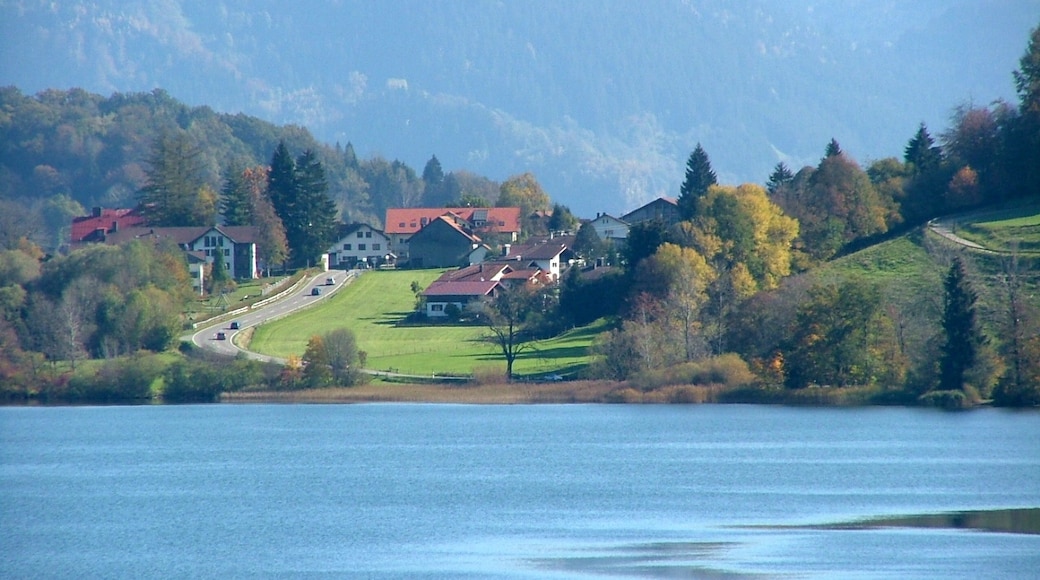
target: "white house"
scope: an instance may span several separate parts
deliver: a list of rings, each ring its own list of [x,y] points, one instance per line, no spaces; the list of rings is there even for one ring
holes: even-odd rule
[[[221,255],[226,269],[234,279],[250,279],[259,277],[256,245],[255,241],[259,232],[255,226],[199,226],[197,227],[130,227],[111,231],[105,235],[103,241],[108,244],[118,244],[136,240],[148,240],[171,239],[186,252],[199,252],[198,257],[202,257],[212,265],[217,254]]]
[[[366,224],[356,223],[344,226],[339,233],[339,239],[328,250],[330,268],[341,269],[350,269],[358,266],[365,267],[376,267],[387,262],[392,262],[395,258],[390,248],[390,239],[384,232]]]
[[[627,239],[629,228],[629,224],[619,219],[605,213],[596,215],[598,216],[589,222],[601,241],[610,242],[622,242]]]

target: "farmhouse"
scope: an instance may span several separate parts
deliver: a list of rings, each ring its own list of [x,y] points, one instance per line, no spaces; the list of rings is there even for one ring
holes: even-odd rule
[[[624,221],[604,213],[602,214],[597,214],[597,217],[589,222],[601,241],[607,242],[620,243],[627,239],[629,228],[629,224]]]
[[[521,232],[521,216],[519,207],[501,207],[499,208],[389,208],[386,213],[385,233],[390,239],[391,249],[402,261],[411,259],[410,240],[415,234],[440,217],[447,217],[467,233],[485,238],[493,237],[505,242],[514,242]]]
[[[251,279],[259,276],[256,248],[257,227],[251,226],[199,226],[197,227],[133,227],[120,229],[107,233],[101,241],[108,244],[118,244],[136,240],[149,240],[170,239],[187,252],[201,252],[200,257],[204,257],[211,265],[217,252],[222,256],[226,268],[235,279]]]
[[[620,219],[628,224],[634,224],[652,221],[659,221],[669,226],[679,222],[681,219],[677,199],[670,197],[660,197],[622,216]]]
[[[570,248],[573,244],[574,236],[558,236],[540,240],[521,246],[505,246],[501,261],[514,261],[524,265],[513,269],[535,269],[544,272],[550,281],[555,281],[559,279],[562,268],[571,253]]]
[[[343,226],[339,232],[337,241],[328,250],[330,268],[349,269],[357,267],[377,267],[386,263],[392,263],[396,257],[390,250],[390,239],[380,230],[366,224],[356,223]]]
[[[88,243],[102,242],[108,233],[131,227],[139,226],[144,224],[144,218],[133,209],[121,208],[112,209],[108,208],[94,207],[90,215],[72,218],[70,237],[71,247],[75,248]]]
[[[446,281],[433,283],[421,293],[424,303],[424,312],[426,316],[434,318],[447,317],[450,304],[460,311],[481,300],[494,298],[500,289],[500,282],[493,280],[463,280],[461,281]]]
[[[409,262],[413,267],[422,268],[465,266],[482,261],[490,249],[476,235],[469,233],[448,216],[440,216],[433,219],[411,237],[409,242],[410,252]]]

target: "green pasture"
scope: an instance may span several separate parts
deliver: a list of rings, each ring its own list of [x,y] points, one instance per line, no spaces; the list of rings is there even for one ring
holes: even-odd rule
[[[957,234],[964,238],[975,242],[987,248],[999,251],[1011,251],[1016,244],[1021,253],[1040,253],[1040,205],[1031,204],[1006,209],[997,212],[982,214],[973,220],[959,220],[956,224]]]
[[[923,296],[934,295],[941,291],[946,268],[935,260],[921,244],[922,232],[915,232],[867,248],[836,260],[820,268],[813,275],[820,280],[857,278],[869,283],[877,284],[891,301],[905,304]]]
[[[367,367],[376,370],[390,370],[410,374],[471,374],[473,370],[504,365],[504,360],[494,347],[483,340],[488,331],[483,326],[463,326],[443,324],[417,325],[401,324],[414,308],[414,297],[411,291],[411,281],[416,281],[424,288],[441,274],[443,270],[378,270],[367,272],[320,304],[283,319],[264,324],[256,329],[250,344],[251,350],[275,356],[303,355],[309,337],[345,327],[354,331],[361,349],[367,353]],[[515,363],[514,372],[521,374],[571,371],[587,363],[587,350],[599,328],[591,327],[576,330],[553,339],[536,343]]]

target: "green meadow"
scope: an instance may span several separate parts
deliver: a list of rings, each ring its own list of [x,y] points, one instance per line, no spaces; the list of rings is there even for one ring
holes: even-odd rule
[[[973,219],[956,222],[955,227],[957,234],[964,238],[975,242],[987,248],[1005,252],[1010,251],[1015,247],[1024,254],[1040,254],[1040,204],[1033,203],[1013,206],[999,211],[981,213]]]
[[[249,348],[257,352],[282,357],[302,354],[310,337],[339,328],[350,328],[357,337],[360,349],[367,353],[367,368],[411,374],[451,374],[468,375],[485,369],[504,368],[504,360],[495,347],[484,340],[488,333],[486,327],[444,324],[415,325],[403,323],[415,306],[410,284],[415,281],[425,288],[445,270],[377,270],[367,272],[320,304],[283,319],[264,324],[254,331]],[[513,372],[522,375],[556,372],[569,374],[588,363],[587,348],[603,327],[595,325],[574,330],[552,339],[534,343],[516,362]]]

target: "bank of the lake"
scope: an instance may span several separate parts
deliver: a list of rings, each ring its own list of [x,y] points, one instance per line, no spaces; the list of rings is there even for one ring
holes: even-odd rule
[[[349,388],[333,388],[226,392],[221,395],[221,403],[355,403],[375,402],[486,404],[609,403],[646,404],[759,404],[834,407],[884,405],[921,406],[916,398],[896,390],[877,387],[815,388],[795,390],[772,388],[678,385],[644,390],[625,382],[580,380],[576,381],[492,383],[406,383],[377,381]]]

